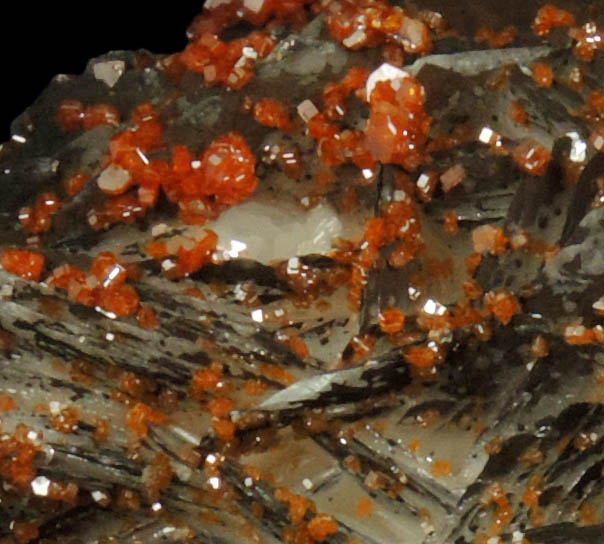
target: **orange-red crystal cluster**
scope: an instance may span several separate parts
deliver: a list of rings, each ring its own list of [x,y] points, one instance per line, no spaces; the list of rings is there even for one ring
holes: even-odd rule
[[[90,130],[103,125],[115,127],[119,126],[121,119],[121,115],[115,107],[107,104],[98,104],[86,106],[81,102],[77,100],[64,100],[59,104],[55,113],[55,120],[58,126],[65,132],[76,132],[82,130]]]
[[[264,26],[269,29],[286,23],[295,24],[303,24],[308,20],[305,11],[305,6],[314,2],[314,0],[254,0],[250,1],[240,0],[230,0],[225,2],[219,2],[199,15],[190,27],[189,32],[193,40],[199,39],[204,33],[220,34],[223,30],[240,22],[244,21],[256,26]]]
[[[55,287],[66,290],[70,299],[87,306],[97,306],[119,317],[128,316],[136,314],[140,307],[139,297],[134,287],[126,282],[129,278],[136,279],[137,271],[136,267],[121,263],[113,253],[107,252],[101,252],[95,259],[88,274],[73,265],[66,264],[54,269],[46,281]]]
[[[39,234],[50,230],[52,223],[52,216],[61,208],[61,202],[58,196],[53,193],[49,192],[40,194],[37,198],[33,207],[24,207],[19,212],[19,220],[24,230],[29,233],[34,234]]]
[[[477,32],[475,38],[476,43],[486,43],[489,48],[496,49],[505,47],[513,43],[518,33],[516,28],[509,26],[499,31],[486,27],[481,27]]]
[[[354,50],[369,47],[374,47],[384,43],[395,44],[403,48],[405,52],[415,54],[431,52],[432,44],[428,26],[424,21],[410,16],[400,7],[393,7],[388,2],[381,0],[376,1],[364,0],[357,1],[349,0],[319,1],[319,9],[327,13],[327,23],[332,36],[346,48]]]
[[[20,424],[12,435],[1,435],[0,444],[0,476],[6,481],[23,488],[28,487],[36,476],[35,458],[40,451],[40,447],[37,441],[39,437],[38,433],[33,433],[33,439],[30,433],[31,429],[24,425]]]
[[[26,250],[10,249],[6,249],[2,254],[0,258],[0,263],[4,269],[10,273],[30,281],[39,281],[43,271],[45,263],[45,257],[38,253]]]
[[[207,148],[201,158],[199,168],[193,169],[192,158],[184,147],[174,148],[172,169],[174,176],[163,183],[169,198],[183,206],[199,200],[207,205],[213,202],[219,207],[226,207],[238,204],[250,198],[257,188],[258,181],[255,173],[256,159],[242,135],[238,133],[232,132],[213,141]]]
[[[264,26],[269,29],[280,24],[288,23],[300,26],[308,20],[305,6],[314,0],[268,0],[249,2],[235,0],[222,3],[203,13],[196,19],[190,29],[191,41],[184,51],[169,60],[168,65],[183,65],[188,69],[202,75],[207,83],[213,85],[224,85],[234,89],[242,89],[254,76],[256,63],[270,55],[276,44],[274,37],[267,31],[252,31],[247,36],[229,41],[224,41],[219,37],[223,30],[231,26],[244,21],[256,26]]]
[[[533,24],[533,31],[540,36],[548,36],[552,29],[559,27],[570,27],[575,25],[575,18],[573,14],[567,10],[561,9],[551,4],[546,4],[538,11]]]
[[[169,258],[171,263],[167,273],[168,277],[179,278],[187,276],[197,271],[210,262],[213,251],[216,249],[218,239],[216,233],[210,230],[206,230],[205,236],[198,240],[186,240],[191,243],[191,247],[179,246],[173,254],[169,249],[167,243],[163,242],[152,242],[147,245],[146,250],[149,255],[158,260]],[[176,263],[171,258],[176,256]]]
[[[539,36],[547,37],[553,29],[560,27],[570,27],[567,34],[576,41],[574,49],[575,55],[580,59],[587,62],[591,62],[596,51],[604,49],[604,37],[601,31],[593,21],[588,22],[581,27],[576,26],[576,20],[574,15],[568,11],[557,7],[551,4],[546,4],[539,10],[533,23],[533,31]]]
[[[228,42],[224,42],[215,34],[204,32],[197,40],[189,44],[178,59],[190,70],[202,74],[206,82],[213,85],[222,84],[234,89],[239,89],[246,85],[255,75],[255,65],[257,61],[263,59],[272,51],[276,44],[275,40],[269,35],[262,32],[253,32],[246,37]]]
[[[370,116],[366,127],[367,146],[373,158],[383,163],[403,165],[407,170],[414,171],[424,160],[424,149],[431,123],[431,119],[424,109],[425,95],[422,85],[412,75],[392,81],[381,81],[377,83],[369,99],[371,110]]]
[[[255,174],[256,159],[242,135],[234,132],[226,134],[210,143],[200,158],[194,157],[186,146],[173,146],[171,161],[153,158],[151,154],[165,147],[163,140],[163,128],[158,112],[150,103],[144,103],[135,108],[131,116],[130,127],[112,138],[107,168],[98,178],[98,188],[110,197],[89,212],[88,222],[94,230],[104,230],[117,223],[130,223],[138,220],[156,205],[162,188],[170,200],[181,206],[181,217],[188,222],[204,223],[208,216],[215,216],[228,207],[248,199],[256,189],[258,181]],[[41,195],[33,208],[24,208],[20,215],[23,228],[33,233],[45,232],[50,229],[52,216],[61,204],[57,196],[50,194]],[[261,101],[256,106],[256,114],[259,122],[284,129],[290,129],[292,125],[286,111],[273,101]],[[77,174],[66,182],[65,189],[69,196],[76,196],[87,181],[85,174]],[[64,130],[74,130],[74,126],[63,119],[67,114],[71,115],[73,103],[62,103],[56,113],[57,120]]]
[[[523,170],[529,174],[536,176],[540,176],[544,175],[551,160],[551,152],[536,142],[530,141],[516,147],[513,153],[513,158],[516,164]]]
[[[300,306],[314,302],[320,289],[332,290],[347,282],[349,306],[358,311],[371,270],[378,263],[400,269],[422,256],[424,275],[445,280],[452,272],[453,262],[428,258],[421,231],[419,201],[430,202],[438,190],[455,192],[466,176],[463,164],[456,164],[442,174],[430,169],[415,186],[408,174],[430,163],[429,151],[452,148],[469,139],[467,127],[457,127],[451,135],[428,142],[431,120],[425,109],[425,91],[417,78],[392,67],[404,65],[405,54],[426,54],[433,48],[429,30],[444,28],[432,11],[416,18],[385,0],[272,0],[256,1],[232,0],[203,13],[191,26],[189,46],[161,63],[168,77],[178,77],[187,69],[202,75],[206,83],[240,90],[253,79],[257,63],[271,54],[277,43],[269,31],[279,24],[302,25],[311,11],[324,14],[328,29],[337,42],[349,50],[380,46],[391,76],[368,85],[369,71],[355,66],[339,81],[326,84],[322,92],[323,111],[309,106],[310,115],[300,113],[323,165],[315,180],[321,190],[336,182],[336,167],[350,163],[362,170],[368,186],[378,163],[403,167],[396,181],[396,198],[382,207],[380,215],[367,220],[360,241],[341,241],[332,255],[342,267],[328,280],[304,263],[296,274],[285,274],[293,291],[300,296]],[[146,102],[133,109],[127,128],[113,136],[97,187],[107,198],[87,215],[94,231],[139,220],[157,204],[162,193],[179,208],[183,223],[202,225],[230,207],[247,201],[257,190],[256,157],[241,133],[231,131],[216,138],[197,157],[185,145],[166,146],[159,108]],[[506,326],[523,310],[519,299],[508,289],[494,289],[486,293],[474,276],[484,254],[499,256],[510,250],[525,249],[544,255],[551,249],[521,233],[508,238],[501,227],[485,223],[472,231],[473,253],[466,260],[467,273],[461,301],[449,308],[431,301],[437,310],[419,309],[413,322],[397,307],[382,308],[375,331],[351,339],[355,362],[370,354],[381,331],[420,375],[426,378],[447,356],[446,346],[420,339],[467,326],[480,342],[490,339],[493,321]],[[140,327],[155,331],[161,324],[153,308],[142,305],[132,282],[138,280],[142,270],[107,251],[96,256],[88,272],[67,263],[54,269],[45,281],[67,292],[68,298],[116,317],[136,316]],[[238,425],[230,416],[237,406],[232,385],[221,362],[214,362],[193,374],[190,393],[210,416],[214,435],[228,448],[238,441]],[[147,254],[160,261],[170,279],[190,276],[211,262],[218,243],[216,232],[209,230],[196,238],[183,237],[180,246],[157,240],[146,245]],[[335,518],[317,512],[312,500],[280,487],[274,497],[288,505],[292,528],[285,529],[282,539],[293,544],[323,542],[340,529]],[[536,35],[545,38],[555,29],[567,27],[578,58],[589,63],[604,45],[601,32],[592,21],[579,28],[572,13],[548,4],[539,9],[532,27]],[[41,448],[25,426],[18,426],[14,434],[0,439],[0,476],[14,485],[26,489],[36,476],[34,460]],[[127,404],[126,426],[139,441],[147,436],[150,424],[167,424],[170,418],[156,407],[163,405],[142,398],[146,385],[133,373],[125,373],[115,397]],[[112,105],[63,100],[55,110],[54,121],[65,133],[122,125],[121,113]],[[290,116],[291,104],[271,97],[255,99],[245,96],[243,109],[262,125],[290,134],[301,125]],[[18,213],[22,230],[37,239],[52,228],[52,220],[63,204],[58,195],[48,191]],[[0,256],[2,268],[26,280],[41,281],[47,261],[41,252],[7,248]],[[517,166],[532,176],[544,176],[551,160],[551,151],[529,140],[516,147],[510,155]],[[496,482],[486,489],[481,503],[484,509],[494,507],[491,534],[501,534],[514,515],[503,486]],[[156,502],[175,474],[166,455],[158,453],[144,471],[149,499]],[[260,364],[261,379],[247,379],[241,388],[248,396],[263,396],[272,381],[288,387],[296,377],[274,364]],[[596,125],[591,140],[594,147],[604,152],[604,91],[597,90],[588,95],[585,117]],[[604,329],[570,322],[561,332],[567,344],[580,346],[604,342]],[[474,39],[496,49],[513,43],[518,31],[510,26],[499,31],[482,26]],[[54,429],[68,434],[77,431],[81,413],[75,408],[65,408],[49,419]],[[74,504],[80,491],[74,483],[51,482],[48,498]],[[351,128],[346,117],[355,99],[369,105],[369,117],[363,129]],[[266,28],[227,42],[221,37],[224,29],[243,21]],[[530,480],[523,501],[530,509],[533,524],[539,515],[540,481]],[[300,360],[308,359],[312,351],[301,336],[287,334],[281,339]],[[533,64],[532,75],[539,88],[554,85],[554,71],[547,63]],[[90,179],[86,173],[76,173],[63,184],[68,199],[76,196]],[[512,102],[507,113],[516,124],[527,125],[530,117],[521,102]],[[459,233],[458,213],[450,209],[443,214],[444,231],[452,238]],[[38,537],[37,525],[15,524],[17,540],[25,542]],[[140,508],[139,494],[123,489],[117,503],[132,509]],[[446,477],[454,470],[449,460],[436,460],[431,467],[433,476]],[[99,419],[95,436],[100,442],[109,438],[109,422]],[[371,516],[374,505],[369,498],[358,501],[358,516]],[[0,412],[13,412],[18,406],[12,397],[0,396]],[[545,357],[550,349],[542,338],[530,348],[536,357]],[[344,209],[355,207],[354,187],[347,188]],[[198,452],[187,453],[191,465],[199,465]],[[202,293],[191,288],[189,295],[203,297]],[[168,393],[163,402],[177,402]],[[426,278],[411,277],[420,285]],[[594,517],[588,507],[584,517]],[[412,452],[422,445],[416,440]]]
[[[260,123],[266,126],[276,128],[284,132],[289,132],[293,130],[294,126],[286,106],[279,100],[272,98],[265,98],[258,101],[254,106],[254,118]]]
[[[363,169],[372,169],[378,161],[383,163],[398,164],[409,170],[415,170],[424,160],[424,146],[426,142],[431,121],[424,108],[425,97],[423,88],[417,79],[411,76],[401,77],[392,81],[379,81],[372,91],[370,97],[365,96],[364,87],[369,73],[360,68],[352,68],[340,83],[329,83],[324,87],[323,98],[326,107],[324,112],[317,113],[308,121],[308,134],[318,141],[317,152],[326,166],[336,166],[350,162]],[[370,115],[364,131],[356,130],[341,130],[333,121],[344,117],[346,110],[346,99],[354,93],[362,97],[370,103]]]
[[[424,244],[421,237],[419,221],[417,219],[415,209],[410,199],[406,199],[401,201],[391,202],[384,206],[381,216],[367,220],[363,239],[358,250],[351,259],[352,271],[350,281],[349,300],[352,309],[358,309],[361,303],[363,291],[367,283],[370,270],[380,255],[381,248],[392,245],[394,246],[388,257],[389,264],[395,268],[401,268],[419,256]]]
[[[359,130],[341,130],[333,121],[344,116],[346,112],[346,99],[363,86],[368,76],[367,72],[360,68],[352,68],[340,83],[329,83],[324,87],[323,98],[326,107],[324,112],[315,114],[309,121],[307,127],[309,136],[317,141],[317,152],[326,166],[336,166],[351,162],[360,168],[372,168],[375,164],[375,160],[367,150],[365,134]]]

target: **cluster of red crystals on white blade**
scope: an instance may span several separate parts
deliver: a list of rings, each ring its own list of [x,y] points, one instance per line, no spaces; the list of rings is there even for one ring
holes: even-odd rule
[[[33,411],[48,417],[49,431],[66,440],[90,431],[91,439],[108,447],[125,433],[131,459],[141,461],[140,488],[120,488],[92,497],[97,504],[136,512],[151,503],[155,515],[164,510],[161,495],[186,473],[180,462],[208,477],[204,490],[216,504],[199,518],[213,523],[233,492],[219,465],[247,454],[246,434],[249,416],[269,392],[291,386],[306,368],[318,370],[316,352],[322,349],[303,322],[309,307],[320,313],[347,297],[350,311],[370,320],[351,335],[334,368],[365,363],[372,353],[385,347],[406,363],[416,385],[440,379],[447,360],[467,338],[472,350],[506,328],[524,323],[525,292],[486,283],[481,265],[503,262],[519,251],[548,264],[561,249],[517,227],[503,227],[477,215],[469,220],[463,197],[481,179],[462,146],[471,145],[512,165],[523,182],[538,184],[551,166],[551,141],[535,132],[539,141],[524,139],[512,148],[509,137],[539,128],[539,110],[525,98],[505,102],[507,130],[494,115],[492,128],[465,121],[430,134],[432,123],[425,101],[430,78],[405,66],[433,49],[433,38],[460,37],[437,12],[394,6],[387,0],[210,0],[189,31],[189,43],[182,51],[160,59],[151,69],[168,82],[168,94],[129,107],[72,97],[53,104],[51,127],[66,141],[111,137],[104,157],[85,171],[74,171],[20,209],[16,231],[28,245],[2,249],[0,263],[16,283],[46,281],[43,287],[25,283],[25,290],[54,287],[56,296],[96,310],[116,328],[111,341],[122,342],[118,332],[137,323],[146,339],[171,334],[167,314],[144,300],[160,281],[181,280],[163,284],[195,304],[209,305],[230,295],[220,221],[232,222],[222,213],[255,197],[265,172],[276,169],[291,205],[303,209],[334,208],[334,223],[362,217],[351,240],[333,237],[321,253],[329,267],[305,248],[278,262],[266,259],[285,294],[283,305],[264,298],[252,281],[240,283],[232,291],[238,326],[270,335],[276,323],[274,359],[248,357],[245,373],[232,372],[230,354],[215,334],[193,339],[205,359],[173,390],[133,369],[115,368],[106,375],[117,383],[109,398],[123,410],[123,422],[85,413],[81,404],[40,403]],[[594,22],[577,23],[573,14],[547,3],[537,11],[532,28],[539,39],[568,34],[573,41],[576,65],[565,75],[556,64],[530,58],[523,70],[533,93],[554,93],[564,84],[587,99],[575,113],[588,123],[591,147],[604,153],[604,90],[595,90],[582,63],[592,61],[603,47],[601,32]],[[0,472],[9,493],[13,489],[69,505],[79,505],[85,485],[37,476],[36,459],[42,448],[38,434],[22,425],[0,437]],[[87,265],[57,264],[55,247],[45,247],[63,216],[80,205],[93,232],[115,229],[129,234],[161,215],[167,224],[154,225],[141,253],[97,251]],[[324,71],[334,78],[321,88],[313,77],[303,78],[304,95],[267,83],[264,69],[296,57],[299,51],[319,38],[295,35],[314,16],[336,43],[327,45],[348,61]],[[290,521],[279,536],[288,544],[325,542],[342,530],[339,521],[302,493],[275,485],[273,493]],[[604,298],[595,293],[589,319],[564,320],[542,335],[531,334],[524,348],[533,366],[556,350],[556,332],[567,349],[604,343],[604,328],[590,321],[604,316]],[[172,433],[187,407],[206,426],[200,431],[216,450],[203,461],[201,451],[190,445],[179,448],[177,461],[142,446],[162,438],[152,426],[167,425]],[[220,120],[202,136],[204,147],[188,135],[180,100],[190,87],[225,94],[226,109],[216,114]],[[511,496],[500,482],[485,487],[480,506],[491,513],[490,534],[478,534],[476,543],[500,542],[514,519]],[[400,282],[404,301],[384,297],[364,316],[366,289],[383,270]],[[481,26],[469,41],[499,50],[515,43],[519,28]],[[528,479],[522,501],[534,526],[543,522],[543,479],[535,474]],[[57,369],[69,365],[69,378],[85,387],[93,387],[96,369],[88,361],[54,362]],[[426,478],[455,478],[459,461],[429,454]],[[386,492],[394,499],[401,490],[372,468],[361,481],[369,492]],[[331,433],[330,420],[318,410],[304,415],[300,433]],[[364,520],[381,513],[379,503],[362,494],[351,502]],[[11,417],[25,409],[20,396],[0,393],[0,413]],[[257,200],[227,213],[248,217],[248,209],[281,190],[271,177]],[[39,538],[37,521],[10,527],[18,543]],[[262,480],[272,486],[279,479],[246,465],[246,487]],[[536,444],[525,449],[518,460],[531,468],[545,458]],[[511,80],[509,66],[483,88],[496,93]],[[344,468],[361,475],[368,460],[347,456]],[[597,441],[583,432],[572,443],[581,452]],[[506,444],[501,436],[487,443],[486,453],[496,456]],[[338,437],[343,447],[355,431],[338,421]],[[440,413],[431,409],[417,418],[424,428],[434,422]],[[429,449],[421,438],[407,441],[410,454]],[[463,268],[452,257],[459,247],[471,247]],[[234,128],[220,124],[233,111],[245,119]],[[600,179],[593,206],[604,205],[604,184]],[[595,520],[594,508],[584,503],[580,519]],[[298,369],[277,364],[281,349]],[[418,511],[422,526],[430,527],[431,512]],[[264,505],[253,503],[252,512],[260,520],[264,514]],[[379,192],[380,207],[366,206],[368,192],[372,203]],[[276,47],[283,30],[294,35]],[[259,140],[271,141],[257,158]],[[233,259],[248,257],[246,249],[233,252]],[[269,237],[258,226],[250,225],[264,241]],[[379,48],[362,59],[357,50]],[[198,317],[205,323],[214,318],[208,311]],[[226,277],[205,283],[217,271]],[[457,288],[458,299],[446,298]],[[0,347],[7,343],[0,329]],[[478,436],[487,427],[476,425]]]

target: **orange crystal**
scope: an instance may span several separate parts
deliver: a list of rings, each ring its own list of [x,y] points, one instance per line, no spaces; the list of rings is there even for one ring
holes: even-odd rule
[[[545,63],[537,63],[532,66],[532,76],[535,81],[539,87],[550,87],[554,80],[554,74],[551,66]]]
[[[459,231],[458,218],[458,214],[453,210],[448,210],[444,216],[444,229],[446,234],[450,236],[456,235]]]
[[[27,544],[39,538],[39,533],[38,524],[34,523],[30,523],[20,522],[15,521],[12,525],[12,532],[17,543],[22,544]]]
[[[293,125],[286,107],[283,103],[276,99],[272,98],[264,98],[257,102],[254,107],[254,118],[260,123],[266,126],[276,128],[287,132],[293,130]]]
[[[197,370],[194,375],[193,378],[192,388],[195,393],[201,394],[208,390],[218,389],[223,377],[221,369],[217,366],[214,365],[209,368]]]
[[[106,310],[115,314],[120,317],[133,315],[139,310],[139,297],[134,287],[126,284],[121,284],[101,290],[99,298],[99,304]]]
[[[405,322],[405,316],[398,308],[390,308],[381,312],[379,316],[379,325],[382,331],[387,334],[394,334],[399,332],[403,329]]]
[[[422,150],[427,138],[431,120],[424,109],[424,89],[416,78],[409,76],[397,81],[395,87],[388,81],[379,81],[370,96],[371,113],[366,126],[365,133],[367,140],[366,144],[374,159],[383,163],[399,164],[411,171],[415,170],[421,163],[423,158]]]
[[[82,102],[75,100],[63,100],[59,105],[55,113],[55,120],[59,127],[65,132],[75,132],[81,130],[83,125],[84,109]]]
[[[571,26],[575,25],[575,18],[573,14],[565,10],[558,8],[551,4],[547,4],[540,8],[533,23],[533,32],[539,36],[548,36],[552,28],[567,26]]]
[[[144,438],[148,432],[148,423],[165,424],[167,421],[167,417],[163,414],[154,410],[148,405],[142,403],[138,403],[128,410],[126,421],[128,428],[134,432],[139,438]]]
[[[152,307],[148,306],[141,306],[137,314],[138,323],[141,328],[148,330],[158,330],[160,326],[159,320],[155,311]]]
[[[432,474],[437,477],[442,477],[450,475],[452,471],[451,463],[446,460],[435,460],[432,466]]]
[[[90,106],[85,108],[82,119],[82,127],[86,130],[90,130],[99,126],[105,125],[110,126],[118,126],[121,121],[121,117],[116,108],[110,105],[101,104]]]
[[[50,192],[39,194],[33,208],[29,207],[22,208],[19,213],[19,220],[24,230],[33,234],[39,234],[50,230],[52,223],[52,215],[58,211],[61,206],[61,202],[57,195]]]
[[[0,263],[5,270],[10,273],[31,281],[39,281],[45,264],[45,259],[43,255],[33,252],[24,250],[10,249],[3,252],[0,258]]]
[[[508,109],[508,115],[513,119],[515,123],[522,125],[527,125],[529,121],[528,113],[520,101],[512,101]]]
[[[488,47],[492,49],[499,49],[511,44],[516,38],[518,32],[516,28],[509,26],[499,31],[486,27],[481,27],[477,32],[475,38],[476,43],[487,43]]]
[[[214,431],[219,438],[225,442],[229,442],[233,440],[235,436],[236,427],[234,423],[227,419],[217,419],[212,422],[212,424]]]
[[[179,265],[179,272],[183,275],[188,275],[197,271],[210,261],[212,252],[216,249],[217,240],[217,236],[213,231],[208,230],[205,237],[196,244],[192,249],[188,250],[181,247],[178,251]]]
[[[431,348],[418,346],[413,346],[404,351],[404,356],[407,362],[416,367],[421,368],[431,368],[442,362],[442,356]]]
[[[308,530],[312,538],[317,542],[322,542],[338,531],[338,524],[334,518],[326,514],[317,514],[308,524]]]
[[[529,174],[536,176],[541,176],[545,174],[551,160],[551,152],[536,142],[529,142],[517,146],[513,153],[513,158],[516,164],[523,170]]]
[[[0,394],[0,412],[9,412],[17,408],[17,404],[11,396]]]
[[[231,399],[224,397],[219,397],[210,400],[207,405],[209,410],[212,415],[218,418],[222,418],[228,415],[235,407],[234,403]]]
[[[78,173],[71,177],[66,180],[64,185],[66,193],[70,196],[73,197],[80,193],[83,188],[88,180],[88,176],[82,173]]]
[[[485,302],[487,307],[503,325],[507,325],[511,320],[514,315],[519,314],[522,310],[521,306],[516,297],[512,293],[505,289],[498,289],[500,290],[491,291],[485,295]]]

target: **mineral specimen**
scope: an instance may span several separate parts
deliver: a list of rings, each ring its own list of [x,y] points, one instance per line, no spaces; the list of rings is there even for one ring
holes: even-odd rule
[[[109,53],[91,61],[81,76],[59,76],[12,125],[12,138],[0,149],[0,480],[0,543],[102,542],[315,543],[597,543],[604,540],[604,355],[604,205],[604,10],[601,1],[553,5],[512,0],[504,15],[497,2],[390,2],[383,0],[210,0],[189,28],[185,50],[167,56],[141,51]]]

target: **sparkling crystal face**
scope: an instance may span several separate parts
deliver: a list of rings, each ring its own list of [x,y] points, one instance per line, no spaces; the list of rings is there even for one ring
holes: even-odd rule
[[[186,48],[171,55],[121,51],[93,59],[81,76],[58,76],[13,126],[11,139],[0,151],[0,543],[82,542],[383,543],[467,544],[600,542],[603,534],[602,428],[604,239],[604,11],[596,0],[583,9],[568,0],[555,5],[513,0],[505,11],[498,2],[427,0],[420,7],[384,0],[222,0],[208,3],[189,28]]]

